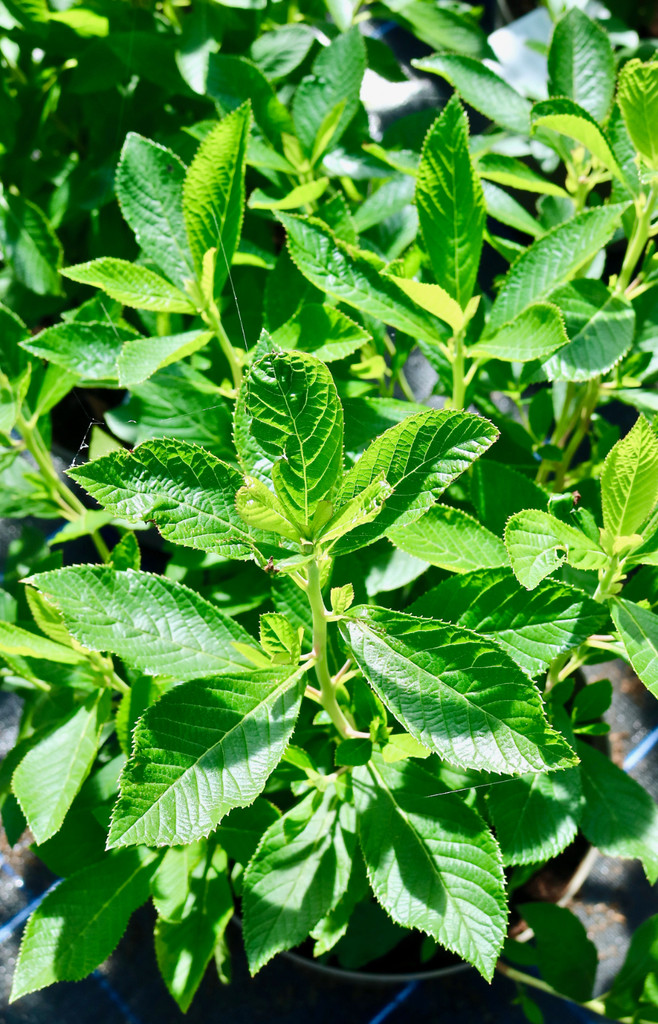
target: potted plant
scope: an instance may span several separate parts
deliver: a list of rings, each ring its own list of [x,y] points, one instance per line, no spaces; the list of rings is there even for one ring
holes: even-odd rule
[[[545,166],[559,157],[567,175],[500,153],[496,134],[473,139],[458,96],[434,120],[419,154],[390,140],[366,145],[380,181],[362,204],[345,181],[340,143],[359,107],[328,89],[362,45],[352,29],[325,48],[288,109],[267,105],[241,103],[207,131],[189,168],[161,144],[133,134],[125,143],[115,182],[121,208],[141,247],[138,262],[104,257],[65,269],[66,278],[104,290],[34,337],[8,309],[2,312],[4,455],[25,500],[69,521],[59,541],[91,533],[102,564],[55,566],[50,551],[36,551],[6,594],[0,637],[5,682],[26,699],[20,736],[2,766],[4,823],[15,836],[28,823],[39,855],[64,879],[31,916],[23,940],[12,997],[88,973],[113,950],[133,910],[151,898],[157,910],[155,946],[164,981],[186,1010],[211,958],[226,973],[225,928],[239,898],[250,969],[312,937],[321,958],[339,946],[360,906],[377,906],[402,929],[418,930],[491,977],[496,967],[521,983],[526,1011],[533,1012],[527,986],[549,987],[599,1013],[641,1021],[655,1016],[655,917],[640,929],[611,993],[593,1001],[592,945],[569,910],[533,903],[519,911],[538,935],[532,955],[544,980],[510,965],[530,958],[508,939],[507,886],[568,847],[579,831],[602,852],[640,859],[651,882],[657,878],[657,808],[647,793],[592,744],[611,696],[609,685],[575,685],[579,668],[613,652],[627,658],[647,686],[655,691],[658,620],[652,608],[658,501],[658,436],[643,414],[624,437],[604,416],[613,400],[652,412],[655,170],[658,65],[630,60],[615,79],[612,49],[602,29],[575,10],[556,25],[549,55],[552,99],[532,105],[474,58],[444,54],[425,61],[510,134],[540,139]],[[48,411],[76,382],[131,389],[130,401],[105,417],[117,437],[137,443],[132,451],[104,434],[105,452],[59,478],[48,457]],[[241,250],[266,282],[265,321],[240,347],[228,270]],[[250,192],[247,228],[264,242],[260,254],[241,244],[246,173],[254,154],[298,168],[294,184],[273,168],[272,192]],[[417,343],[434,369],[443,409],[415,403],[403,372],[407,355]],[[492,300],[476,286],[484,243],[511,263]],[[164,575],[142,571],[140,537],[154,524],[170,555]],[[537,217],[504,187],[540,194]],[[528,243],[498,235],[492,219],[527,235]],[[598,89],[585,95],[582,76],[594,70]],[[99,503],[89,511],[72,481]],[[40,476],[20,457],[25,448],[38,464]],[[262,320],[257,299],[246,325]]]

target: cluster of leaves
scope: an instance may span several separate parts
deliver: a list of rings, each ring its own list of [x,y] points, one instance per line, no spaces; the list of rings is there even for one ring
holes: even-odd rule
[[[265,3],[132,10],[111,4],[57,12],[15,0],[2,6],[10,25],[4,97],[30,104],[40,89],[47,157],[37,173],[10,138],[5,144],[1,242],[7,263],[0,319],[0,507],[4,514],[66,521],[48,542],[29,530],[11,547],[0,596],[2,683],[25,699],[18,741],[0,768],[3,825],[12,843],[30,826],[38,855],[63,880],[31,915],[21,948],[12,998],[61,980],[82,979],[112,952],[134,910],[151,898],[156,908],[155,945],[163,979],[186,1010],[213,956],[222,980],[231,973],[224,933],[238,898],[251,970],[311,937],[315,954],[351,966],[369,961],[415,928],[491,977],[497,965],[527,987],[534,978],[507,963],[535,964],[553,989],[600,1012],[636,1021],[656,1019],[656,918],[642,925],[610,994],[591,1000],[596,952],[571,912],[533,903],[519,909],[538,937],[531,948],[506,941],[509,894],[581,835],[607,855],[639,859],[651,883],[658,878],[658,807],[601,749],[610,683],[582,684],[581,667],[621,655],[658,697],[658,435],[654,427],[658,272],[653,240],[658,199],[658,64],[615,52],[605,29],[575,8],[557,20],[547,52],[547,98],[534,103],[481,60],[493,52],[468,12],[419,0],[382,6],[439,52],[415,63],[456,90],[439,115],[405,117],[374,142],[359,95],[367,68],[394,81],[402,75],[390,51],[352,25],[357,8],[335,1],[279,22]],[[143,100],[153,88],[170,91],[164,119],[126,135],[113,187],[88,198],[115,157],[102,132],[79,165],[60,136],[69,116],[101,91],[127,115],[154,107]],[[115,388],[119,401],[92,435],[90,460],[61,477],[51,458],[52,413],[67,394]],[[442,402],[418,403],[405,377],[405,363],[418,346]],[[69,542],[90,535],[102,564],[71,564]],[[164,573],[144,572],[155,526],[162,539]],[[32,55],[15,61],[18,32],[49,58]],[[92,207],[93,244],[80,253],[79,229]],[[640,411],[624,437],[608,412]],[[479,136],[470,133],[467,105],[491,123]],[[52,221],[65,242],[78,236],[65,269]],[[524,986],[519,997],[532,1020],[538,1012]],[[490,284],[492,259],[506,272]]]

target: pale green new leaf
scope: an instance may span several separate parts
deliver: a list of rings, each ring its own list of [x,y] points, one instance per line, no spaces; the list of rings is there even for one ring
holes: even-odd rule
[[[235,506],[240,517],[247,525],[263,531],[269,531],[298,543],[300,539],[300,531],[297,525],[290,522],[289,514],[277,496],[259,479],[247,476],[245,485],[238,490],[235,500]]]
[[[468,104],[493,122],[519,135],[530,135],[530,103],[496,73],[480,60],[470,56],[442,53],[412,60],[413,65],[421,71],[438,74],[447,80]]]
[[[340,35],[328,46],[323,47],[314,62],[311,75],[305,77],[296,89],[292,105],[293,118],[297,136],[308,155],[312,153],[324,122],[334,109],[342,104],[342,111],[329,141],[336,145],[358,109],[360,87],[366,67],[366,53],[364,40],[357,27]]]
[[[532,112],[532,122],[533,130],[539,127],[551,130],[564,135],[585,147],[613,176],[623,183],[624,178],[603,130],[595,118],[583,107],[572,100],[565,98],[557,98],[535,103]]]
[[[607,609],[574,587],[552,581],[543,581],[530,594],[521,587],[510,568],[477,570],[465,576],[449,578],[420,597],[408,610],[414,615],[438,618],[491,637],[503,648],[526,673],[532,677],[547,669],[555,657],[578,646],[592,634],[604,631],[607,623]]]
[[[468,122],[458,99],[452,98],[435,122],[424,141],[417,178],[416,197],[420,226],[436,281],[464,310],[472,296],[479,265],[486,214],[480,181],[471,163],[468,145]]]
[[[189,894],[178,918],[173,921],[159,917],[154,930],[155,948],[158,967],[168,989],[182,1011],[187,1011],[203,977],[216,945],[221,939],[234,911],[233,898],[227,876],[227,858],[223,850],[216,848],[212,857],[208,856],[196,863],[188,878]]]
[[[410,524],[388,530],[387,537],[400,549],[435,566],[457,573],[469,572],[475,569],[500,567],[508,564],[508,556],[503,542],[469,515],[461,510],[443,505],[435,505],[419,519]]]
[[[302,219],[282,213],[279,218],[286,229],[289,253],[296,266],[310,282],[333,298],[380,320],[414,337],[420,337],[432,344],[446,331],[441,322],[417,306],[396,284],[392,278],[382,274],[383,265],[371,254],[355,249],[335,238],[325,224],[316,219]]]
[[[96,756],[100,735],[110,709],[110,693],[106,690],[92,695],[58,724],[56,728],[31,748],[15,769],[12,779],[12,788],[37,843],[43,843],[59,829],[67,812],[90,770]]]
[[[22,342],[21,347],[70,372],[74,372],[87,381],[117,381],[118,369],[118,359],[124,344],[135,337],[135,333],[130,329],[109,324],[97,323],[64,322],[46,328],[28,341]]]
[[[466,314],[456,300],[440,285],[391,275],[391,278],[402,291],[415,303],[449,325],[454,333],[463,328],[466,320]],[[473,300],[477,303],[477,299]]]
[[[305,685],[304,669],[289,667],[279,670],[256,671],[185,683],[170,690],[140,718],[133,735],[133,753],[121,776],[120,797],[114,809],[108,843],[109,847],[142,844],[153,846],[172,846],[189,843],[208,835],[232,808],[248,806],[260,794],[291,738]]]
[[[297,664],[301,653],[299,633],[286,617],[278,613],[269,612],[260,616],[260,639],[261,645],[265,651],[277,664]]]
[[[442,786],[427,770],[408,761],[389,766],[377,755],[368,765],[355,769],[353,776],[361,845],[371,886],[379,902],[396,923],[425,932],[475,966],[485,978],[490,980],[506,934],[507,910],[502,865],[499,848],[482,817],[454,794],[442,791]]]
[[[658,62],[654,61],[643,63],[638,59],[633,59],[624,64],[619,78],[618,101],[631,139],[640,155],[652,170],[658,170]]]
[[[588,111],[597,122],[604,121],[610,109],[614,93],[615,79],[615,60],[610,41],[606,30],[577,8],[573,7],[560,20],[555,27],[548,55],[549,89],[550,96],[569,97]]]
[[[214,281],[215,294],[219,293],[228,275],[228,271],[241,234],[245,194],[245,160],[251,120],[251,106],[247,103],[229,114],[212,129],[202,142],[188,170],[183,187],[183,211],[189,242],[198,278],[202,273],[204,256],[209,249],[216,248],[218,253]]]
[[[182,208],[182,190],[186,169],[174,152],[159,144],[130,131],[123,146],[117,170],[115,184],[117,196],[124,218],[132,229],[142,250],[178,287],[183,288],[187,280],[193,280],[195,275],[192,257],[189,249]]]
[[[387,430],[372,442],[351,470],[345,475],[336,498],[336,505],[340,506],[363,492],[373,481],[383,476],[393,491],[375,520],[354,531],[337,545],[337,552],[346,553],[370,543],[395,526],[404,526],[415,521],[436,502],[445,488],[490,447],[497,435],[496,428],[482,417],[460,412],[428,411],[410,416]]]
[[[182,441],[163,439],[145,441],[131,452],[123,449],[69,471],[69,475],[85,488],[98,502],[116,516],[132,523],[154,522],[165,539],[194,548],[217,553],[229,558],[248,559],[253,555],[253,539],[235,506],[236,495],[243,482],[239,472],[200,446]]]
[[[234,642],[249,644],[251,639],[244,629],[195,592],[180,584],[161,576],[133,570],[119,572],[104,566],[79,565],[33,576],[27,581],[45,595],[61,610],[65,624],[74,638],[92,650],[112,652],[134,667],[151,675],[173,675],[179,680],[211,675],[243,669],[249,662],[234,649]]]
[[[573,753],[563,739],[546,722],[539,693],[507,654],[491,640],[457,626],[370,607],[357,619],[347,621],[342,629],[359,667],[390,711],[415,738],[455,766],[515,774],[574,764]]]
[[[341,538],[358,527],[371,522],[379,515],[386,499],[390,497],[394,490],[382,476],[374,480],[353,498],[339,508],[336,513],[321,530],[320,537],[324,548],[328,549]]]
[[[195,306],[187,295],[164,278],[143,266],[111,257],[101,258],[63,269],[61,273],[66,277],[80,283],[100,288],[113,299],[131,308],[174,313],[195,313]]]
[[[329,178],[322,177],[292,188],[284,197],[270,197],[260,189],[255,189],[249,197],[248,206],[252,209],[285,210],[295,210],[317,201],[325,192],[329,184]]]
[[[583,742],[576,742],[581,764],[584,804],[581,827],[586,838],[604,854],[613,857],[641,859],[648,881],[653,885],[658,878],[658,806],[644,788],[605,755]]]
[[[632,344],[635,328],[635,315],[632,304],[622,295],[616,295],[600,281],[587,279],[577,279],[551,295],[551,301],[561,310],[570,342],[543,363],[542,374],[550,380],[582,381],[606,374],[616,365]]]
[[[73,874],[48,893],[29,919],[23,938],[13,981],[11,1001],[59,981],[77,981],[87,976],[112,953],[122,936],[132,913],[148,899],[150,880],[157,862],[157,853],[143,849],[112,852],[101,860]]]
[[[554,290],[567,282],[605,246],[612,236],[627,205],[623,203],[599,207],[584,211],[565,223],[557,226],[535,241],[517,260],[510,269],[492,309],[491,326],[496,327],[513,320],[530,305],[548,297]]]
[[[525,510],[512,516],[506,526],[505,541],[514,573],[521,584],[529,590],[533,589],[546,577],[566,561],[575,568],[589,570],[601,568],[607,564],[607,557],[598,545],[578,529],[545,512],[537,510]]]
[[[120,387],[129,388],[145,381],[158,370],[180,360],[204,347],[213,336],[210,332],[204,332],[197,329],[188,332],[162,337],[140,338],[125,342],[119,354],[117,362]]]
[[[343,412],[331,374],[324,364],[310,355],[299,353],[274,353],[264,357],[252,367],[245,381],[245,411],[251,421],[250,429],[255,441],[272,463],[272,479],[278,496],[307,529],[320,502],[330,497],[342,473],[343,449]]]
[[[279,951],[293,947],[305,939],[324,916],[334,908],[348,887],[356,841],[356,823],[354,809],[346,802],[340,800],[331,786],[322,796],[314,792],[272,824],[265,833],[245,872],[243,888],[244,939],[251,975],[255,974]]]
[[[487,802],[505,865],[534,864],[556,857],[576,838],[582,810],[582,791],[579,768],[572,768],[564,771],[531,775],[493,785],[487,790]]]
[[[476,358],[492,358],[515,362],[527,362],[537,359],[544,359],[569,342],[563,319],[558,308],[554,304],[543,302],[529,306],[514,321],[504,324],[491,336],[470,347],[469,354]]]
[[[658,698],[658,615],[643,607],[623,598],[615,598],[611,604],[611,614],[634,670],[650,691]]]
[[[601,477],[603,519],[605,530],[613,537],[623,537],[635,534],[651,513],[658,500],[658,437],[644,416],[640,415],[630,432],[614,445],[605,460]]]
[[[364,329],[339,310],[331,306],[324,306],[317,303],[310,303],[303,306],[294,318],[288,321],[271,334],[273,344],[283,349],[293,349],[310,352],[316,358],[326,362],[343,359],[362,347],[371,337]]]
[[[81,652],[35,633],[30,632],[12,623],[0,621],[0,654],[17,655],[23,657],[37,658],[63,664],[75,664],[85,660],[85,655]]]

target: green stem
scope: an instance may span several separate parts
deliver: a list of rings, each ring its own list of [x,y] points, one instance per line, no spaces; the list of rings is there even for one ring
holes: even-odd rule
[[[19,413],[16,425],[24,441],[26,449],[33,457],[50,491],[51,496],[61,509],[64,516],[72,522],[84,516],[86,510],[83,504],[65,483],[60,478],[54,466],[49,452],[37,427]],[[98,531],[92,531],[91,538],[101,559],[106,563],[110,561],[110,551]]]
[[[614,294],[618,295],[624,293],[631,282],[635,268],[642,255],[649,238],[652,217],[658,193],[658,187],[654,184],[651,188],[648,195],[641,197],[636,203],[636,220],[633,228],[620,273],[614,288]]]
[[[619,555],[611,556],[607,567],[603,570],[599,570],[599,581],[595,592],[593,595],[594,600],[603,603],[610,595],[609,590],[619,575],[620,570]]]
[[[234,349],[222,324],[219,316],[215,309],[210,308],[206,310],[205,318],[211,328],[214,332],[219,342],[222,351],[229,365],[235,391],[239,390],[242,379],[242,367]]]
[[[328,613],[324,605],[321,589],[320,570],[316,561],[312,561],[308,567],[308,582],[307,593],[313,619],[313,651],[315,659],[315,670],[320,688],[321,703],[340,735],[345,738],[368,737],[368,734],[358,732],[347,720],[336,699],[335,686],[330,674],[327,657],[327,623]]]
[[[557,470],[554,485],[554,493],[559,493],[563,488],[566,475],[570,468],[573,459],[580,445],[587,435],[589,430],[591,418],[598,404],[600,389],[600,377],[595,377],[586,387],[584,398],[579,410],[574,432],[565,450],[564,456]]]
[[[511,967],[499,960],[496,966],[497,970],[511,980],[565,1000],[590,1010],[605,1017],[605,1005],[602,1000],[594,999],[581,1003],[561,993],[542,980]]]
[[[453,381],[451,408],[455,410],[462,410],[464,406],[466,388],[465,381],[465,373],[464,342],[463,333],[459,331],[454,335],[453,342],[452,371]]]

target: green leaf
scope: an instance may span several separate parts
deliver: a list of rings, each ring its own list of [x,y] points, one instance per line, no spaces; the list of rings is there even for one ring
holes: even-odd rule
[[[515,262],[508,273],[492,309],[491,326],[496,327],[513,320],[533,303],[546,298],[557,288],[566,283],[604,247],[612,236],[627,205],[622,203],[599,207],[584,211],[565,223],[557,226],[535,241]]]
[[[333,145],[337,144],[358,109],[361,84],[366,67],[366,54],[364,41],[358,29],[354,27],[336,38],[330,45],[323,47],[313,63],[312,75],[305,77],[296,90],[292,105],[293,118],[297,136],[308,156],[313,153],[325,119],[339,106],[340,114],[329,141]]]
[[[311,26],[303,23],[292,23],[277,27],[258,36],[250,46],[249,55],[267,77],[274,80],[286,77],[302,63],[316,40],[315,34]]]
[[[33,354],[46,359],[64,369],[78,374],[84,379],[90,381],[117,381],[117,361],[124,343],[136,336],[132,330],[110,324],[96,323],[64,322],[45,329],[28,341],[22,343],[22,347]]]
[[[638,926],[633,935],[622,966],[614,980],[611,988],[605,1000],[606,1015],[611,1018],[618,1019],[625,1017],[633,1018],[637,1014],[642,1021],[641,1005],[647,978],[655,973],[658,960],[658,915],[653,915]]]
[[[13,274],[18,282],[38,295],[61,295],[62,287],[58,272],[62,262],[62,250],[60,242],[41,209],[24,197],[0,192],[0,243],[5,261],[11,265]]]
[[[289,253],[295,265],[310,282],[333,298],[380,320],[414,337],[421,337],[431,344],[445,331],[439,321],[419,308],[402,290],[392,278],[381,273],[383,266],[373,256],[340,242],[323,223],[316,219],[303,219],[283,214],[279,218],[286,229]]]
[[[285,210],[293,210],[313,203],[321,197],[329,185],[329,179],[324,177],[300,185],[293,188],[282,197],[272,197],[267,195],[260,189],[255,189],[251,194],[247,205],[252,209]]]
[[[482,570],[446,580],[416,600],[409,610],[414,615],[439,618],[492,638],[500,645],[531,678],[546,670],[557,655],[569,651],[585,641],[591,634],[603,632],[607,622],[607,611],[603,606],[573,587],[551,581],[543,581],[530,593],[522,589],[509,568]]]
[[[240,473],[199,446],[180,441],[163,439],[144,442],[131,452],[123,449],[69,471],[69,475],[85,488],[97,501],[114,515],[133,523],[154,522],[165,539],[205,551],[212,551],[228,558],[249,559],[253,553],[253,540],[235,506],[236,494],[243,481]]]
[[[163,337],[139,338],[125,342],[119,354],[117,362],[120,387],[130,388],[145,381],[160,369],[180,360],[204,347],[214,336],[210,333],[196,330]]]
[[[533,216],[515,199],[507,192],[489,181],[482,179],[481,184],[488,216],[494,220],[511,227],[534,238],[538,238],[544,234],[544,229],[538,220]]]
[[[551,96],[568,97],[580,104],[599,123],[605,120],[612,102],[615,84],[615,60],[607,31],[575,6],[555,26],[548,55],[549,91]]]
[[[536,193],[565,197],[568,195],[563,188],[546,179],[540,174],[517,158],[493,152],[484,154],[478,157],[476,166],[480,177],[509,187]]]
[[[548,506],[548,494],[530,478],[505,465],[486,458],[476,462],[473,468],[471,484],[471,500],[476,510],[478,519],[494,533],[503,534],[508,519],[516,512],[534,508],[546,511]]]
[[[209,56],[206,89],[207,96],[215,100],[222,112],[228,113],[237,110],[247,101],[251,104],[256,123],[270,144],[280,149],[283,133],[293,133],[292,120],[286,108],[278,98],[271,84],[257,66],[245,58],[214,53]]]
[[[385,0],[384,5],[398,22],[410,30],[420,40],[434,49],[443,51],[445,49],[481,58],[491,54],[483,30],[474,18],[472,12],[464,13],[464,8],[453,9],[420,0]]]
[[[517,513],[509,519],[505,532],[505,541],[514,573],[521,584],[529,590],[533,590],[540,582],[566,561],[575,568],[589,570],[601,568],[607,564],[607,557],[598,545],[578,529],[557,519],[548,513],[536,510],[528,510]]]
[[[110,257],[102,257],[92,261],[63,269],[61,273],[66,277],[79,283],[101,288],[112,298],[132,308],[174,313],[195,312],[195,308],[189,297],[158,274],[141,265]]]
[[[579,768],[558,772],[530,775],[493,785],[486,791],[489,810],[505,865],[535,864],[555,857],[570,845],[577,835],[582,808],[582,792]]]
[[[658,500],[658,437],[644,416],[640,415],[630,432],[614,445],[605,460],[601,477],[603,520],[606,532],[613,538],[629,536],[636,533],[651,513]]]
[[[407,175],[395,175],[384,182],[363,201],[353,214],[354,226],[359,233],[363,233],[392,215],[398,213],[408,207],[413,199],[415,188],[413,179]]]
[[[634,670],[650,691],[658,698],[658,615],[644,607],[622,598],[615,598],[610,605],[611,614]]]
[[[434,123],[423,144],[416,188],[416,202],[421,230],[436,281],[464,309],[472,296],[479,265],[485,220],[485,207],[480,182],[471,162],[468,145],[468,122],[459,101],[452,98]]]
[[[306,354],[275,353],[266,356],[252,367],[245,381],[245,409],[250,421],[250,429],[257,444],[272,464],[272,478],[277,495],[299,520],[304,529],[308,529],[320,502],[330,497],[342,470],[343,448],[343,412],[331,374],[320,361]]]
[[[442,53],[412,60],[412,65],[422,71],[438,74],[447,80],[456,90],[467,104],[500,126],[520,135],[529,135],[531,104],[496,73],[480,60],[474,57]]]
[[[111,852],[100,861],[73,874],[48,893],[29,919],[23,938],[14,976],[10,1002],[59,981],[77,981],[87,976],[112,953],[122,936],[132,913],[149,898],[149,881],[157,862],[157,855],[145,849]]]
[[[284,349],[292,349],[309,352],[321,361],[326,362],[343,359],[362,347],[371,337],[366,331],[338,309],[314,303],[309,303],[301,308],[294,318],[272,332],[271,337],[274,345]]]
[[[370,608],[341,627],[356,661],[380,698],[411,735],[453,765],[513,774],[573,765],[574,757],[566,742],[545,721],[540,694],[510,658],[495,643],[460,627],[381,609]]]
[[[435,505],[419,519],[410,524],[388,530],[387,535],[394,544],[405,552],[439,567],[457,573],[469,572],[474,569],[499,567],[507,564],[508,558],[504,543],[465,512],[445,505]]]
[[[175,687],[144,713],[133,733],[133,754],[122,773],[120,797],[114,809],[108,843],[111,847],[144,843],[151,846],[172,846],[192,842],[209,834],[232,808],[247,806],[260,794],[291,738],[305,685],[304,670],[295,667],[274,671],[257,671],[202,681],[193,681]]]
[[[124,217],[134,233],[141,250],[180,288],[184,288],[186,281],[195,279],[195,272],[186,234],[182,205],[182,195],[185,167],[174,152],[159,144],[130,131],[123,146],[116,174],[115,185],[118,200]]]
[[[585,1003],[591,998],[598,964],[597,948],[588,937],[584,925],[574,913],[565,907],[545,902],[519,905],[519,912],[535,934],[535,945],[541,977],[558,992],[578,1003]]]
[[[658,878],[658,806],[644,788],[602,753],[578,740],[577,749],[580,759],[585,802],[581,826],[584,836],[606,856],[640,859],[650,884],[654,884]]]
[[[292,948],[306,938],[323,917],[335,907],[348,885],[356,841],[356,824],[354,810],[347,802],[339,801],[332,786],[322,796],[312,793],[271,825],[264,835],[245,873],[243,887],[244,940],[251,974],[255,975],[277,952]]]
[[[538,127],[548,129],[564,135],[585,147],[613,176],[623,183],[624,177],[603,130],[596,119],[582,106],[566,97],[543,101],[535,104],[532,111],[532,122],[533,130]]]
[[[170,993],[184,1013],[187,1011],[202,980],[215,948],[234,912],[233,899],[227,876],[227,855],[220,849],[216,849],[213,856],[201,859],[190,872],[188,895],[179,917],[173,921],[159,917],[154,930],[156,956],[159,970]]]
[[[209,249],[216,248],[218,253],[214,279],[214,295],[219,294],[228,275],[228,271],[240,237],[244,210],[246,150],[251,120],[251,109],[248,103],[231,112],[211,130],[201,144],[188,170],[183,187],[183,209],[188,238],[198,279],[202,276],[204,256]]]
[[[544,302],[531,305],[520,314],[514,321],[502,325],[492,336],[481,341],[469,348],[469,354],[477,358],[494,358],[514,362],[527,362],[537,359],[544,359],[560,348],[568,344],[569,338],[559,309],[553,304]]]
[[[639,154],[652,170],[658,170],[658,64],[654,61],[643,63],[637,58],[625,63],[619,76],[618,101],[631,139]]]
[[[374,895],[394,921],[406,927],[418,928],[474,965],[487,980],[491,978],[506,934],[507,912],[502,865],[497,845],[483,819],[454,794],[444,792],[436,779],[421,767],[408,761],[390,766],[376,755],[368,766],[357,768],[353,773],[360,841]]]
[[[37,658],[64,664],[75,664],[86,660],[84,653],[73,649],[58,642],[54,642],[38,634],[30,632],[14,624],[0,621],[0,654],[17,655],[23,657]]]
[[[560,310],[563,315],[569,342],[551,358],[545,361],[542,369],[544,376],[551,380],[584,381],[609,372],[619,361],[631,346],[635,330],[635,314],[631,303],[623,296],[614,294],[600,281],[579,278],[551,295],[551,300]]]
[[[12,787],[37,843],[43,843],[59,829],[67,812],[90,770],[96,756],[100,735],[110,709],[109,691],[102,691],[91,696],[61,721],[53,731],[31,748],[15,770],[12,779]]]
[[[610,707],[613,693],[611,681],[607,679],[600,679],[593,682],[589,682],[577,693],[573,702],[572,715],[573,722],[579,725],[598,720]]]
[[[29,583],[52,600],[62,612],[65,624],[75,638],[92,650],[112,652],[134,667],[151,675],[173,675],[179,680],[240,670],[249,664],[234,648],[234,642],[249,643],[251,639],[244,629],[190,589],[164,577],[132,570],[118,572],[107,567],[80,565],[29,577]]]
[[[342,553],[354,550],[372,542],[394,526],[402,527],[415,521],[436,502],[447,486],[454,480],[494,442],[497,429],[484,418],[461,412],[427,411],[406,418],[400,423],[388,429],[369,446],[353,468],[345,475],[336,498],[336,505],[340,506],[360,494],[377,478],[383,476],[393,492],[374,521],[355,530],[338,545],[336,550]]]

